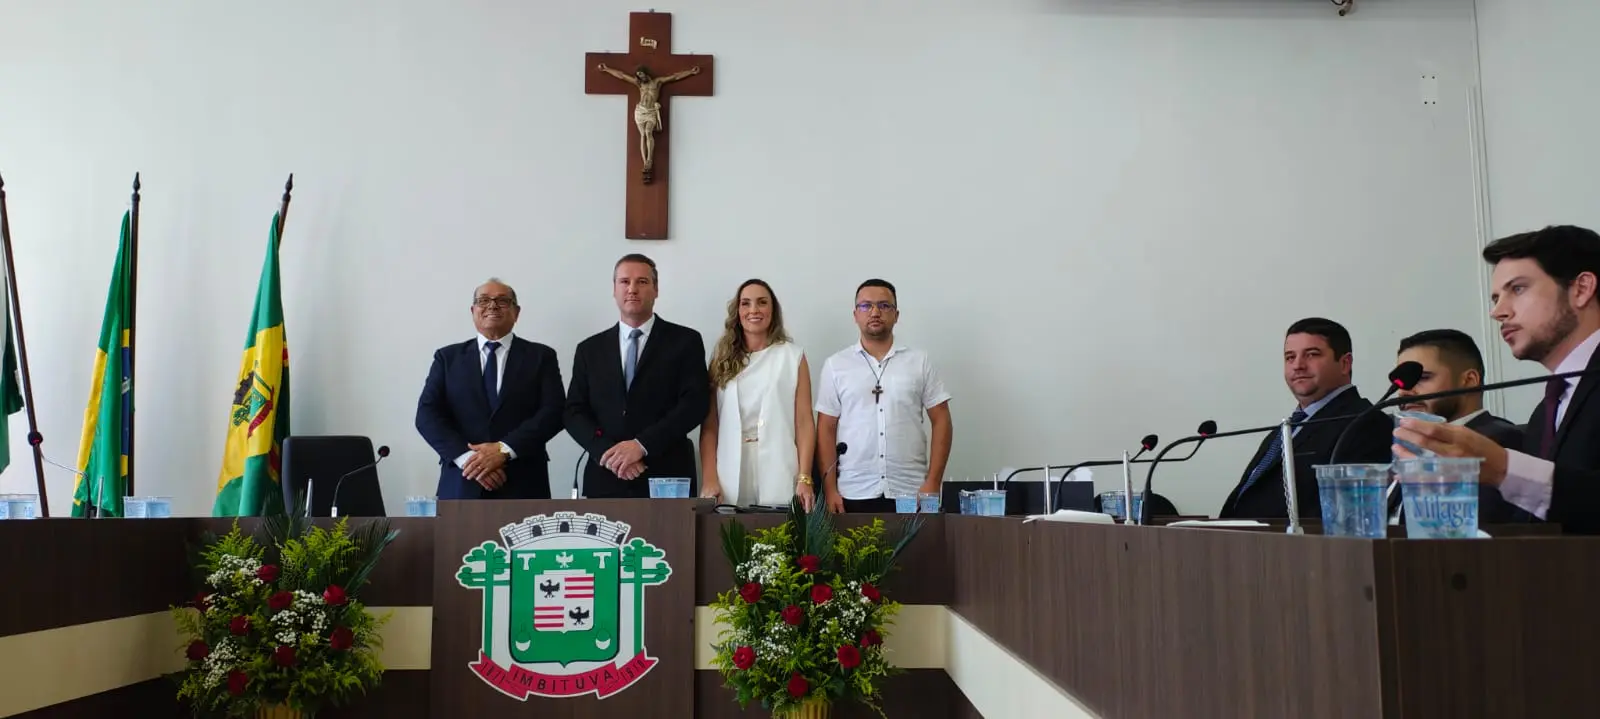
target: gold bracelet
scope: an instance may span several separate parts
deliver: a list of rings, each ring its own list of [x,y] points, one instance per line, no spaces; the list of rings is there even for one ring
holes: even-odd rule
[[[809,485],[813,485],[813,480],[808,474],[804,473],[797,474],[797,482],[800,484]]]

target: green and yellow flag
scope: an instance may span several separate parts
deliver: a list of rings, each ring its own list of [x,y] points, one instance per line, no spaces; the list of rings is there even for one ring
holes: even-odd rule
[[[18,357],[12,328],[9,286],[9,273],[5,271],[3,253],[0,253],[0,324],[4,325],[4,340],[3,356],[0,360],[0,472],[10,465],[10,443],[9,416],[23,410],[23,401],[18,373]]]
[[[230,411],[224,454],[213,511],[213,516],[259,516],[283,511],[280,483],[281,443],[289,434],[289,359],[284,326],[279,268],[279,215],[275,213],[269,232],[267,253],[259,283],[253,315],[242,356],[239,375]]]
[[[132,269],[128,262],[132,255],[131,213],[125,213],[122,221],[120,242],[114,266],[94,365],[90,396],[85,413],[77,465],[79,475],[75,484],[72,517],[86,517],[91,506],[97,508],[100,516],[123,517],[123,500],[128,472],[129,434],[133,410],[129,323],[131,316],[130,274]]]

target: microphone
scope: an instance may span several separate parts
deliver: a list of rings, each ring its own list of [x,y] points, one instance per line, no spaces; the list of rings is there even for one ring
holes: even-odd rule
[[[580,475],[586,459],[589,454],[587,450],[582,450],[576,462],[573,475],[572,494],[571,498],[575,500],[581,498],[580,485]]]
[[[1342,456],[1341,450],[1352,428],[1357,425],[1372,413],[1379,412],[1398,390],[1411,390],[1420,381],[1424,370],[1420,362],[1408,361],[1395,367],[1388,375],[1389,387],[1376,403],[1359,414],[1339,435],[1329,457],[1329,464],[1337,464]]]
[[[338,517],[337,495],[343,481],[354,475],[374,468],[391,453],[387,445],[378,447],[377,454],[377,459],[371,463],[350,471],[341,476],[336,482],[331,496],[330,517]],[[308,490],[308,512],[310,506]]]
[[[836,469],[840,463],[848,448],[847,443],[841,441],[836,444],[836,457],[834,461],[821,476],[824,477]]]
[[[1122,460],[1100,460],[1083,462],[1070,466],[1063,475],[1063,481],[1057,483],[1054,492],[1051,505],[1057,508],[1061,506],[1060,491],[1065,482],[1077,468],[1122,465]],[[1141,440],[1140,449],[1129,461],[1134,462],[1140,462],[1139,457],[1155,447],[1159,444],[1158,434],[1148,434]]]
[[[1149,499],[1155,469],[1162,461],[1185,461],[1193,457],[1198,451],[1202,443],[1208,439],[1246,433],[1244,431],[1222,434],[1218,434],[1216,421],[1208,419],[1200,423],[1194,435],[1177,440],[1163,448],[1150,463],[1144,487],[1141,494],[1140,513],[1138,524],[1147,526],[1150,518]],[[1165,460],[1165,455],[1177,446],[1190,443],[1196,445],[1186,457],[1172,460]],[[1125,498],[1129,514],[1132,514],[1131,498]],[[1265,430],[1249,430],[1253,431],[1267,431]]]

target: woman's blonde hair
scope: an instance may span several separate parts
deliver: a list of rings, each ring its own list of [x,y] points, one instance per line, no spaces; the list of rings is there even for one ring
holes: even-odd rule
[[[771,308],[768,336],[768,346],[790,341],[783,324],[781,304],[769,284],[761,279],[749,279],[742,283],[729,303],[723,333],[716,345],[710,365],[710,380],[713,388],[721,388],[738,376],[748,364],[750,351],[745,343],[744,332],[739,320],[739,306],[743,290],[753,285],[763,287],[771,298]]]

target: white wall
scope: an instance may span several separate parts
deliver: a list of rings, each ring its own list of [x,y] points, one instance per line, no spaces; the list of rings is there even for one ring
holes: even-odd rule
[[[271,214],[288,171],[297,181],[283,252],[296,433],[365,433],[396,450],[382,470],[390,506],[435,484],[435,461],[412,427],[413,407],[434,347],[469,338],[468,293],[491,273],[514,283],[526,304],[518,333],[557,347],[566,373],[576,341],[616,320],[607,277],[619,254],[642,249],[662,264],[662,315],[714,333],[735,284],[752,275],[772,280],[814,362],[853,340],[850,297],[858,280],[883,275],[901,286],[901,340],[930,350],[954,394],[956,478],[1009,466],[1115,455],[1149,431],[1175,439],[1209,416],[1228,428],[1273,421],[1291,409],[1279,362],[1283,328],[1304,315],[1336,317],[1355,333],[1359,384],[1376,394],[1400,336],[1430,326],[1481,327],[1465,93],[1475,67],[1471,6],[1451,0],[1369,0],[1344,20],[1316,0],[971,0],[759,4],[682,0],[673,6],[677,51],[717,55],[716,96],[673,105],[673,239],[653,244],[621,239],[625,100],[582,93],[583,52],[624,49],[629,3],[238,2],[7,2],[0,70],[0,167],[7,184],[42,427],[52,459],[73,463],[117,226],[133,171],[144,172],[137,457],[140,491],[175,495],[180,512],[208,512],[220,460],[224,423]],[[1235,439],[1165,473],[1162,490],[1188,512],[1215,513],[1255,445]],[[21,428],[3,490],[32,487]],[[565,435],[553,442],[552,474],[563,488],[578,450]],[[52,511],[68,511],[70,475],[51,469]],[[1420,73],[1439,75],[1440,103],[1421,103]]]
[[[1600,49],[1593,45],[1593,33],[1600,28],[1600,4],[1567,0],[1476,0],[1493,238],[1554,224],[1576,224],[1600,230],[1600,139],[1596,139],[1596,119],[1600,117],[1600,93],[1596,92],[1593,71],[1600,63]],[[1515,360],[1497,336],[1492,343],[1504,364],[1506,379],[1546,373],[1538,364]],[[1541,397],[1537,386],[1510,394],[1506,412],[1517,421],[1525,421]]]

